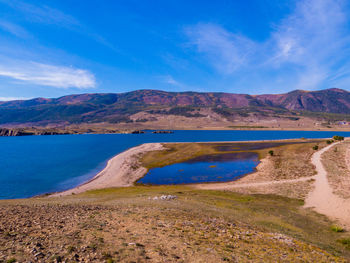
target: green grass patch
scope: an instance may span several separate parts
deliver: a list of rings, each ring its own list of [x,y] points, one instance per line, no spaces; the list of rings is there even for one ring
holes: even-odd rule
[[[333,225],[330,227],[331,231],[338,233],[343,232],[344,232],[344,229],[342,227],[335,225]]]
[[[350,238],[341,238],[343,239],[338,239],[337,241],[342,244],[345,245],[350,248]]]

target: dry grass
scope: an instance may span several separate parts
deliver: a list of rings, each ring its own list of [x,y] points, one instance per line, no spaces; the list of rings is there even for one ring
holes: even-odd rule
[[[286,144],[281,146],[256,150],[249,150],[258,153],[259,157],[263,159],[257,168],[257,172],[248,175],[234,182],[211,184],[201,184],[199,188],[206,189],[222,189],[229,190],[229,185],[266,182],[295,179],[314,176],[316,172],[314,167],[311,163],[311,157],[314,152],[313,146],[318,145],[320,149],[327,145],[325,140],[294,140],[295,144]],[[197,156],[205,154],[224,153],[217,147],[222,145],[229,146],[229,143],[180,143],[176,144],[164,144],[169,149],[165,151],[151,152],[145,155],[142,161],[143,165],[148,168],[158,167],[188,160]],[[262,186],[238,188],[234,186],[231,190],[234,191],[249,194],[254,194],[258,193],[265,194],[275,194],[295,198],[304,199],[313,186],[313,181],[311,181]],[[237,151],[242,151],[245,146],[241,142],[241,146],[236,147],[240,143],[231,143]],[[269,150],[274,150],[274,157],[268,154]],[[248,145],[258,144],[255,142],[245,144]]]
[[[316,144],[322,147],[325,145],[324,140],[290,140],[286,141],[273,141],[276,142],[285,143],[286,145],[275,147],[268,147],[256,150],[248,150],[246,149],[252,145],[266,144],[266,142],[248,142],[242,143],[238,142],[228,143],[169,143],[162,144],[167,148],[163,151],[159,151],[149,152],[143,156],[141,161],[143,166],[149,169],[156,167],[161,167],[186,161],[193,158],[203,155],[217,154],[224,153],[245,152],[243,151],[255,152],[258,154],[260,159],[265,158],[270,150],[274,150],[275,154],[273,158],[276,174],[280,173],[282,169],[281,164],[287,160],[291,170],[295,169],[292,165],[300,167],[299,160],[293,162],[296,156],[299,158],[303,158],[307,161],[313,153],[312,146]],[[220,150],[220,146],[232,147],[232,150],[226,151]],[[293,142],[297,144],[289,144]],[[307,141],[311,141],[308,144]],[[283,180],[283,174],[281,178]]]
[[[257,173],[251,174],[247,176],[240,179],[240,183],[245,183],[274,181],[296,179],[313,176],[316,172],[314,167],[311,162],[311,156],[316,151],[312,149],[314,145],[318,145],[320,149],[326,146],[325,140],[314,143],[316,142],[309,143],[295,144],[291,144],[273,148],[274,156],[270,156],[266,153],[266,149],[262,154],[265,158],[263,162],[257,167]]]
[[[312,154],[316,151],[312,149],[314,145],[318,145],[320,149],[326,146],[326,142],[322,141],[318,143],[311,143],[299,144],[287,145],[280,147],[275,150],[275,156],[270,158],[273,168],[269,175],[269,179],[274,180],[297,179],[303,177],[307,177],[315,175],[316,171],[310,161]]]
[[[274,184],[273,184],[266,186],[245,187],[232,189],[232,191],[233,191],[244,194],[270,194],[283,196],[291,198],[301,199],[304,200],[308,194],[313,188],[313,179],[308,180],[310,181],[305,181],[292,183]]]
[[[346,160],[346,152],[350,145],[350,141],[345,141],[335,146],[330,150],[326,152],[322,155],[322,162],[328,174],[328,179],[334,193],[344,198],[350,198],[350,173],[349,168],[347,165],[348,160]]]
[[[141,161],[142,165],[143,166],[149,169],[157,167],[161,167],[172,164],[177,163],[183,162],[190,159],[201,155],[208,154],[219,153],[215,148],[210,145],[199,143],[167,143],[162,145],[166,146],[166,150],[162,151],[158,151],[150,152],[144,155]]]
[[[230,262],[274,262],[278,261],[299,262],[346,262],[341,258],[350,256],[346,246],[336,241],[347,238],[346,233],[336,233],[330,230],[331,222],[313,212],[300,209],[302,201],[272,196],[244,195],[219,191],[199,191],[183,186],[144,187],[138,187],[98,190],[59,199],[41,198],[0,202],[0,263],[13,258],[19,261],[46,262],[54,262],[60,260],[68,262],[84,261],[89,262]],[[172,201],[155,201],[148,198],[162,194],[175,194],[179,199]]]

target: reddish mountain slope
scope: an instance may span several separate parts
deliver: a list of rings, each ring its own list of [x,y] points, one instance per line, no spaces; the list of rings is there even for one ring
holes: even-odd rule
[[[0,124],[15,123],[65,122],[70,123],[95,122],[125,122],[130,121],[129,116],[141,111],[155,112],[164,114],[187,115],[192,116],[189,112],[193,111],[193,108],[209,108],[226,116],[243,112],[271,112],[276,113],[292,111],[300,112],[304,111],[315,112],[345,114],[350,114],[350,93],[344,90],[336,89],[315,91],[305,91],[297,90],[285,94],[255,95],[223,93],[171,92],[152,90],[139,90],[131,92],[116,94],[90,94],[70,95],[53,99],[37,98],[32,100],[0,102]]]

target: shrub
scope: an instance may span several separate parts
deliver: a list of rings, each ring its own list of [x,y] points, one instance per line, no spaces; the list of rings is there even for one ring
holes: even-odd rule
[[[345,137],[336,135],[332,137],[334,138],[333,139],[336,141],[341,141],[345,139],[343,138]]]
[[[339,242],[344,245],[350,246],[350,238],[345,238],[337,240]]]
[[[332,231],[335,232],[344,232],[344,229],[341,227],[336,225],[332,225],[331,228]]]
[[[274,151],[272,150],[271,149],[268,153],[271,155],[269,156],[273,156],[274,155]]]
[[[318,145],[314,145],[316,146],[313,146],[313,150],[318,150],[319,146],[318,148]]]
[[[12,258],[6,261],[8,263],[12,263],[16,262],[16,259],[14,258]]]
[[[327,140],[326,142],[327,144],[331,144],[335,141],[331,140]]]

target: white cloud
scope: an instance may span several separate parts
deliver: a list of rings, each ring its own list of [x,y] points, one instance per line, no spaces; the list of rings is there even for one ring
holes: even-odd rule
[[[7,77],[12,79],[19,80],[25,83],[60,88],[68,88],[72,87],[80,89],[91,88],[96,86],[95,76],[93,74],[86,70],[70,67],[51,65],[33,62],[21,61],[11,61],[11,63],[6,63],[0,64],[0,76]]]
[[[163,82],[174,86],[182,86],[182,84],[177,81],[170,75],[168,75],[160,77],[162,78]]]
[[[0,97],[0,101],[6,101],[21,100],[28,100],[32,98],[20,97]]]
[[[248,59],[255,47],[255,43],[247,38],[246,37],[234,34],[217,25],[209,24],[199,24],[195,26],[186,28],[186,34],[190,37],[191,41],[190,44],[195,45],[199,53],[204,53],[212,64],[222,73],[229,74],[248,63]]]
[[[242,72],[254,72],[255,76],[260,74],[265,81],[268,75],[276,76],[275,72],[286,75],[288,79],[288,85],[293,88],[318,88],[322,85],[335,86],[345,68],[349,68],[350,63],[349,59],[350,41],[345,3],[343,0],[306,0],[297,2],[294,11],[278,24],[273,26],[269,38],[263,42],[258,42],[241,35],[233,33],[218,25],[208,24],[201,24],[186,28],[185,32],[189,39],[189,43],[195,47],[198,53],[204,56],[209,64],[216,69],[219,73],[239,77]],[[270,79],[272,83],[276,79]]]
[[[187,84],[177,80],[172,75],[168,74],[167,75],[159,76],[155,77],[162,83],[164,83],[170,87],[174,88],[177,92],[178,91],[198,90],[198,88],[194,86],[187,85]]]

